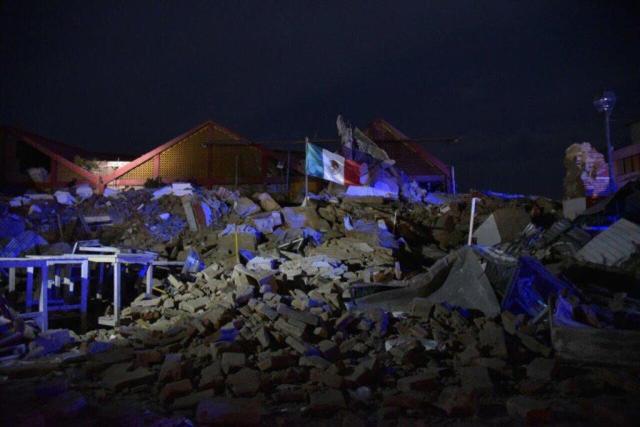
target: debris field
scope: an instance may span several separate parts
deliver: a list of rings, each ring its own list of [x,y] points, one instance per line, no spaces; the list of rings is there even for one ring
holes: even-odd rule
[[[563,217],[561,204],[545,198],[474,192],[467,194],[424,193],[417,197],[350,196],[334,185],[300,203],[248,187],[206,189],[185,184],[92,194],[85,189],[5,198],[0,211],[2,257],[67,256],[80,248],[116,248],[120,254],[150,254],[154,259],[168,261],[151,272],[151,293],[145,292],[145,266],[127,265],[122,272],[122,308],[113,327],[100,326],[101,319],[114,316],[113,268],[90,267],[88,327],[81,331],[76,312],[51,313],[48,329],[19,315],[25,305],[27,277],[18,271],[11,293],[3,286],[0,323],[0,405],[5,425],[51,425],[56,422],[92,425],[281,425],[285,423],[347,425],[448,424],[455,420],[478,424],[633,424],[638,415],[640,335],[638,226],[630,211],[608,228],[599,227],[603,209],[569,220]],[[67,303],[78,298],[77,275],[71,267],[66,281],[49,280],[50,301],[55,294]],[[473,198],[476,212],[472,246],[467,244]],[[632,184],[618,194],[639,194]],[[3,285],[8,281],[8,269],[2,269]]]

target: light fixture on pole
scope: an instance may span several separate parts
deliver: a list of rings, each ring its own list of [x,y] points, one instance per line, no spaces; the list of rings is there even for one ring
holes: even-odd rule
[[[605,119],[605,134],[607,145],[607,151],[609,175],[609,192],[613,193],[617,190],[613,164],[613,149],[610,137],[610,115],[615,105],[616,99],[615,93],[612,91],[604,91],[602,96],[594,101],[593,104],[598,112],[604,113]]]

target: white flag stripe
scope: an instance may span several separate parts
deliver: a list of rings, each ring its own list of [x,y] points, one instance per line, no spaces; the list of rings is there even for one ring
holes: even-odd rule
[[[333,153],[325,149],[322,150],[324,179],[330,181],[343,185],[344,185],[344,172],[345,158],[335,153]]]

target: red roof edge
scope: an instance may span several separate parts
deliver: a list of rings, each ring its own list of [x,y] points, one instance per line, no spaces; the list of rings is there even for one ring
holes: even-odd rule
[[[9,127],[2,127],[1,129],[33,147],[44,154],[55,160],[75,173],[84,177],[92,183],[97,182],[97,176],[89,171],[69,160],[57,151],[52,145],[62,146],[78,152],[78,154],[84,153],[83,149],[76,148],[65,144],[52,141],[40,136],[17,128]]]
[[[240,141],[249,141],[239,134],[211,120],[208,120],[200,124],[175,137],[163,144],[142,155],[116,170],[108,175],[102,177],[103,186],[122,176],[143,163],[149,160],[202,129],[209,126],[226,134],[232,139],[236,139]],[[258,148],[264,154],[268,156],[273,156],[270,151],[256,144],[250,143],[248,145]]]
[[[391,139],[404,140],[401,142],[408,146],[419,156],[425,161],[432,165],[448,178],[451,179],[451,171],[449,166],[423,148],[420,144],[410,140],[408,136],[396,128],[384,119],[380,118],[376,118],[368,126],[367,130],[375,130],[380,128],[391,136]]]

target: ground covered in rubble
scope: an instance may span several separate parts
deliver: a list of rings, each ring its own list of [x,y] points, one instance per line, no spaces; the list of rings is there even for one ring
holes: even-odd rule
[[[69,252],[73,241],[91,239],[126,250],[151,251],[163,259],[187,261],[181,271],[156,271],[152,298],[145,296],[140,272],[133,269],[126,273],[120,326],[80,331],[73,318],[51,319],[54,328],[45,332],[16,314],[24,303],[24,286],[19,279],[17,292],[3,295],[0,329],[0,409],[4,425],[294,425],[499,424],[598,424],[633,425],[639,414],[640,306],[636,298],[640,257],[637,247],[618,253],[612,263],[593,259],[598,243],[622,226],[634,234],[638,223],[624,218],[609,228],[601,226],[601,215],[564,220],[559,204],[549,199],[477,193],[461,195],[429,194],[412,201],[350,196],[328,191],[296,205],[264,193],[179,187],[128,191],[70,201],[63,197],[6,199],[1,220],[15,231],[1,236],[5,256]],[[112,312],[108,285],[100,301],[92,297],[92,319]],[[477,196],[476,245],[466,246],[472,198]],[[98,286],[94,271],[91,288]]]

